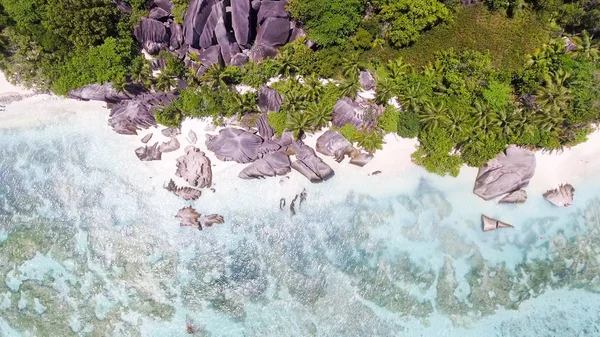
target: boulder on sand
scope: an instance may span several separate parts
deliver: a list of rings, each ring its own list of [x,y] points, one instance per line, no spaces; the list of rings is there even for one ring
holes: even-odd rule
[[[197,200],[201,195],[201,191],[197,189],[190,187],[178,187],[172,179],[169,182],[164,188],[177,196],[181,197],[185,200]]]
[[[353,100],[347,97],[345,97],[338,100],[334,106],[334,111],[332,117],[332,121],[333,125],[339,128],[349,124],[360,130],[361,129],[372,130],[377,124],[377,117],[383,112],[381,106],[376,105],[365,101]]]
[[[158,106],[169,104],[175,96],[171,94],[159,93],[152,93],[138,96],[130,100],[125,100],[113,106],[109,115],[109,124],[117,133],[124,134],[137,134],[137,130],[148,128],[152,126],[156,126],[154,111]]]
[[[543,196],[546,200],[555,205],[561,207],[566,207],[570,206],[573,202],[573,198],[575,190],[572,185],[568,184],[562,184],[556,189],[550,190],[544,193]]]
[[[165,153],[177,151],[180,147],[180,143],[176,137],[172,137],[168,142],[164,142],[159,146],[159,150],[161,153]]]
[[[345,158],[346,154],[350,154],[357,151],[347,139],[337,131],[328,130],[320,136],[317,140],[316,145],[316,151],[324,155],[334,157],[337,162],[341,162]]]
[[[153,135],[154,134],[150,133],[148,134],[141,139],[141,142],[145,144],[147,144],[151,139]]]
[[[275,90],[265,85],[263,85],[258,92],[258,105],[260,110],[264,112],[279,112],[283,99],[281,95]]]
[[[524,190],[520,189],[507,195],[500,200],[499,203],[525,203],[527,200],[527,192]]]
[[[261,137],[257,135],[241,129],[231,128],[226,128],[221,130],[217,136],[207,135],[206,145],[209,150],[215,153],[218,159],[225,161],[234,161],[240,163],[247,163],[252,162],[260,158],[269,153],[278,151],[281,147],[276,143],[269,140],[265,140]]]
[[[300,141],[296,141],[292,145],[297,160],[292,163],[292,167],[309,179],[313,183],[324,181],[332,177],[334,173],[330,166],[323,162],[322,159],[317,156],[314,150]]]
[[[245,168],[239,173],[238,177],[245,179],[263,178],[268,177],[283,176],[287,174],[291,171],[291,162],[288,156],[282,152],[275,152],[265,155],[263,158],[259,159]]]
[[[528,186],[529,182],[535,173],[536,161],[534,154],[531,151],[514,146],[509,146],[505,151],[499,154],[493,159],[480,168],[475,182],[474,193],[485,200],[489,200],[518,190]]]
[[[370,153],[366,153],[362,152],[351,156],[350,164],[351,164],[358,166],[363,167],[371,161],[374,157],[374,155]]]
[[[482,215],[483,231],[485,232],[495,230],[501,228],[513,228],[513,226],[509,224],[493,219],[484,215]]]
[[[136,156],[142,161],[146,161],[161,160],[162,153],[161,152],[158,147],[158,143],[155,143],[155,144],[149,147],[150,146],[143,146],[135,150]]]
[[[261,114],[257,119],[255,123],[258,130],[259,135],[263,138],[268,140],[272,139],[275,134],[275,130],[274,129],[268,122],[268,118],[266,114]]]
[[[185,148],[185,154],[177,159],[177,167],[176,176],[181,177],[192,186],[198,188],[210,187],[212,183],[212,174],[211,163],[208,157],[199,149],[191,145]]]
[[[366,90],[370,90],[374,89],[376,84],[375,80],[369,71],[361,71],[359,77],[359,82],[362,88]]]
[[[106,83],[101,85],[99,84],[93,84],[89,85],[73,90],[68,93],[68,98],[80,100],[85,101],[103,101],[109,103],[117,103],[126,100],[132,99],[134,96],[130,94],[123,92],[117,92],[113,87],[111,83]]]

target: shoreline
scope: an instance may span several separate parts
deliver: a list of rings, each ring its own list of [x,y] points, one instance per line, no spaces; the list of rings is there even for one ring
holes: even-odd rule
[[[595,157],[600,157],[600,148],[595,145],[600,143],[600,130],[596,129],[585,142],[558,152],[535,151],[536,163],[536,171],[527,189],[530,196],[539,196],[550,189],[556,188],[559,184],[572,183],[576,188],[595,172],[600,172],[600,162],[594,162]],[[416,149],[418,142],[416,138],[406,139],[394,134],[386,134],[383,150],[378,150],[371,161],[363,167],[351,165],[348,158],[338,164],[333,158],[318,154],[320,158],[334,170],[335,176],[331,179],[366,177],[377,171],[381,172],[378,179],[388,179],[393,177],[410,176],[415,172],[427,172],[412,162],[411,155]],[[178,185],[185,186],[184,180],[175,176],[176,165],[175,160],[181,156],[188,145],[192,145],[188,139],[188,134],[191,129],[196,133],[198,140],[195,145],[202,150],[211,161],[213,176],[217,178],[225,172],[231,170],[236,172],[235,179],[242,180],[236,176],[246,165],[233,162],[224,162],[217,159],[214,153],[206,149],[205,140],[207,134],[217,134],[222,127],[214,127],[210,118],[188,118],[181,122],[180,133],[177,138],[181,145],[178,150],[162,154],[161,161],[139,162],[152,171],[156,182],[166,183],[172,178]],[[0,105],[3,97],[16,96],[21,97],[6,104],[11,104],[24,99],[41,94],[23,87],[10,84],[0,71]],[[148,144],[167,142],[169,138],[160,133],[165,127],[161,125],[144,130],[140,130],[136,136],[127,136],[126,144],[130,144],[132,154],[139,147],[144,145],[140,140],[149,133],[154,134]],[[55,116],[43,115],[25,119],[14,113],[2,111],[0,117],[3,121],[1,127],[16,127],[51,119]],[[462,186],[468,183],[468,190],[472,189],[478,169],[462,165],[459,177],[439,177],[443,179],[453,179]],[[311,183],[298,172],[293,169],[287,176],[299,188]],[[325,130],[312,134],[307,134],[304,142],[314,149],[318,138]],[[87,104],[92,104],[96,107],[101,105],[102,109],[107,112],[107,121],[109,111],[103,102],[83,102]],[[49,97],[59,101],[64,99],[51,95]],[[269,179],[278,181],[285,177],[274,177]],[[498,202],[491,199],[490,204]],[[413,181],[406,184],[418,184]]]

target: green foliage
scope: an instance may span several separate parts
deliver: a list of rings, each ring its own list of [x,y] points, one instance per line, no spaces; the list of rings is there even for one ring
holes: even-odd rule
[[[437,0],[378,0],[373,2],[379,11],[378,16],[382,21],[389,23],[389,29],[386,33],[386,36],[392,45],[399,47],[407,45],[417,40],[421,31],[429,29],[441,22],[449,21],[451,17],[449,9],[441,2]]]
[[[372,34],[368,31],[363,28],[359,28],[354,35],[350,37],[349,41],[355,49],[362,50],[368,50],[372,48],[374,38]]]
[[[384,133],[377,131],[373,131],[369,132],[363,131],[358,131],[353,135],[358,145],[366,151],[370,153],[374,153],[378,150],[383,149],[383,144],[384,142],[383,137]]]
[[[127,55],[128,46],[122,46],[116,39],[108,38],[102,45],[85,50],[77,54],[67,63],[60,69],[60,77],[57,79],[52,88],[55,93],[65,95],[71,90],[87,84],[96,83],[105,83],[125,76],[128,70],[128,58],[123,55]]]
[[[383,114],[378,117],[378,125],[381,129],[387,133],[397,133],[400,121],[400,112],[394,106],[388,105]]]
[[[352,143],[356,140],[356,137],[358,133],[357,129],[352,125],[350,124],[346,124],[339,129],[339,131],[346,139]]]
[[[419,66],[424,66],[435,59],[436,52],[452,48],[459,51],[468,50],[489,51],[493,65],[499,68],[513,70],[521,68],[526,54],[531,52],[548,40],[549,34],[547,29],[536,15],[528,12],[516,18],[509,18],[499,13],[489,13],[481,4],[460,8],[450,24],[436,27],[426,33],[422,34],[421,38],[412,45],[400,51],[400,55],[409,63]]]
[[[276,135],[278,136],[282,135],[286,128],[287,123],[288,119],[288,116],[286,112],[281,111],[279,112],[272,112],[268,114],[268,121],[270,126],[274,128]]]
[[[489,107],[496,110],[500,109],[504,109],[511,101],[511,97],[512,89],[508,83],[500,83],[495,81],[491,81],[488,85],[487,89],[483,92],[483,96],[487,103]]]
[[[158,124],[170,127],[176,128],[180,125],[182,117],[181,111],[174,105],[170,105],[156,110],[156,120]]]
[[[401,111],[399,118],[398,129],[397,134],[404,138],[413,138],[417,137],[420,131],[420,124],[418,116],[415,112],[409,111]]]
[[[296,19],[304,23],[307,29],[309,38],[322,46],[326,46],[344,43],[346,37],[353,33],[358,28],[365,5],[364,0],[331,0],[327,1],[317,0],[290,0],[287,9],[292,15]]]

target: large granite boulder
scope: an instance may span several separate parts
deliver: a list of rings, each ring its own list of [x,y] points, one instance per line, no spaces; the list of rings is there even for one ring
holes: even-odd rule
[[[569,184],[564,184],[566,185],[561,184],[558,188],[548,191],[543,194],[543,197],[548,201],[556,206],[563,207],[567,207],[573,204],[573,200],[574,192],[575,190],[573,186]]]
[[[212,184],[212,172],[210,159],[199,149],[191,145],[185,148],[185,154],[177,159],[177,167],[176,176],[181,177],[192,186],[198,188],[210,187]]]
[[[502,228],[513,228],[513,226],[507,223],[502,222],[492,218],[482,215],[482,219],[483,231],[485,232],[494,230]]]
[[[225,161],[234,161],[240,163],[249,163],[261,158],[265,155],[279,150],[281,146],[274,142],[269,140],[265,140],[261,137],[253,133],[241,129],[231,128],[226,128],[221,130],[217,136],[207,135],[206,145],[209,150],[215,153],[218,159]]]
[[[266,114],[262,114],[257,118],[256,122],[256,126],[258,130],[259,135],[264,139],[271,140],[275,134],[275,130],[274,129],[268,122],[268,118]]]
[[[261,1],[257,16],[257,24],[261,25],[269,18],[278,18],[285,19],[289,21],[289,15],[286,10],[287,1],[277,1],[265,0]]]
[[[217,2],[214,0],[192,0],[184,17],[183,33],[184,37],[184,43],[195,48],[200,48],[200,42],[199,44],[200,37],[203,33],[213,6]],[[216,24],[216,20],[215,22],[212,24]]]
[[[212,7],[205,24],[199,37],[199,47],[204,48],[208,48],[216,42],[215,30],[220,20],[225,20],[225,5],[223,1],[220,1],[215,3]]]
[[[351,155],[351,157],[350,164],[351,164],[362,167],[369,163],[374,157],[374,155],[370,153],[361,152],[356,154],[356,153]]]
[[[152,146],[143,146],[135,150],[136,156],[142,161],[148,161],[161,160],[162,153],[161,152],[158,147],[158,143],[156,143]]]
[[[366,90],[371,90],[375,88],[376,84],[375,80],[369,71],[361,71],[359,75],[359,82],[362,88]]]
[[[172,13],[173,9],[173,5],[171,0],[153,0],[153,5],[169,13]]]
[[[221,48],[221,53],[225,64],[229,65],[233,56],[234,56],[241,52],[241,50],[235,39],[227,30],[225,23],[225,16],[223,15],[219,20],[215,28],[215,36],[218,43]],[[217,8],[217,6],[214,7]]]
[[[160,7],[155,7],[151,9],[148,15],[148,18],[156,20],[162,20],[166,19],[170,16],[170,12],[167,11]]]
[[[337,127],[341,127],[348,124],[352,125],[358,129],[362,129],[371,130],[377,125],[377,118],[382,112],[381,107],[368,102],[364,102],[354,101],[347,97],[338,100],[334,106],[334,110],[332,118],[332,123]]]
[[[152,126],[156,126],[156,122],[154,114],[154,110],[159,106],[168,104],[176,97],[172,94],[158,93],[146,94],[135,97],[134,99],[122,101],[112,107],[109,117],[109,124],[117,133],[124,134],[137,134],[137,130],[146,129]]]
[[[173,50],[177,50],[182,48],[184,40],[183,35],[183,31],[181,25],[177,23],[173,22],[170,26],[171,35],[170,36],[170,48]]]
[[[511,204],[518,203],[525,203],[527,200],[527,192],[524,190],[520,189],[507,195],[500,200],[499,199],[499,203],[513,203]]]
[[[235,39],[239,45],[246,48],[250,46],[251,40],[253,36],[252,32],[253,28],[251,25],[251,4],[250,0],[231,0],[231,15],[232,27],[235,35]]]
[[[534,154],[531,151],[514,146],[509,146],[505,151],[499,154],[493,159],[480,168],[475,182],[474,193],[485,200],[489,200],[506,194],[511,193],[528,186],[529,182],[535,173],[536,161]]]
[[[296,141],[292,145],[297,160],[292,163],[292,167],[306,177],[312,182],[315,183],[323,181],[328,179],[334,175],[334,172],[331,167],[322,161],[322,159],[317,156],[314,150],[300,141]]]
[[[329,130],[320,136],[317,140],[316,147],[316,151],[324,155],[334,157],[337,162],[341,162],[347,154],[357,151],[347,139],[337,131]]]
[[[106,83],[101,85],[99,84],[93,84],[89,85],[73,90],[68,93],[68,98],[86,101],[94,100],[95,101],[104,101],[108,103],[117,103],[123,100],[128,100],[133,98],[133,95],[125,92],[118,92],[113,88],[111,83]]]
[[[143,18],[134,30],[134,35],[136,39],[144,48],[149,54],[156,54],[160,49],[168,47],[170,43],[170,35],[165,24],[157,20],[147,18]]]
[[[243,179],[249,179],[269,177],[282,176],[288,174],[291,170],[291,162],[289,158],[285,153],[279,152],[275,152],[265,155],[263,158],[259,159],[242,170],[237,176]]]
[[[290,27],[290,21],[287,19],[278,18],[274,17],[269,17],[261,24],[257,31],[256,44],[264,46],[275,47],[279,47],[284,45],[288,42],[290,35],[291,30]]]
[[[205,50],[198,52],[198,59],[201,63],[201,65],[197,72],[198,77],[202,76],[206,71],[210,67],[215,64],[220,64],[220,65],[224,64],[221,52],[221,47],[218,45],[214,45]]]
[[[248,55],[249,58],[252,62],[257,63],[268,58],[274,58],[277,54],[277,49],[273,47],[269,46],[259,45],[255,45],[249,50]]]
[[[177,151],[180,147],[180,143],[176,137],[172,137],[168,142],[164,142],[159,145],[159,150],[161,153],[165,153]]]
[[[175,217],[181,219],[180,226],[187,226],[196,228],[200,230],[203,228],[200,225],[200,218],[201,214],[196,211],[193,207],[189,206],[179,210]]]
[[[249,59],[249,57],[245,54],[241,52],[239,53],[238,53],[232,57],[229,63],[232,65],[240,67],[248,63]]]
[[[265,85],[263,85],[258,92],[258,105],[260,110],[264,112],[279,112],[283,99],[281,95],[275,90]]]

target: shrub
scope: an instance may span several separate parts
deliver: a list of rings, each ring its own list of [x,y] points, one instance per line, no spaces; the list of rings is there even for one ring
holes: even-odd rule
[[[157,123],[166,126],[175,128],[179,127],[182,117],[180,110],[174,105],[170,105],[162,108],[163,109],[156,109],[155,114]]]
[[[420,124],[418,116],[415,112],[411,111],[402,111],[399,117],[398,130],[398,135],[404,138],[414,138],[418,136],[420,129]]]
[[[281,136],[285,130],[287,124],[288,118],[288,114],[282,111],[281,111],[279,112],[272,112],[268,114],[268,119],[269,125],[273,127],[277,136]]]
[[[383,129],[387,133],[397,133],[400,120],[400,114],[398,110],[394,106],[388,105],[383,114],[378,117],[378,123],[379,127]]]
[[[357,133],[358,133],[357,129],[352,125],[350,124],[346,124],[339,129],[339,131],[346,139],[352,143],[355,141]]]

